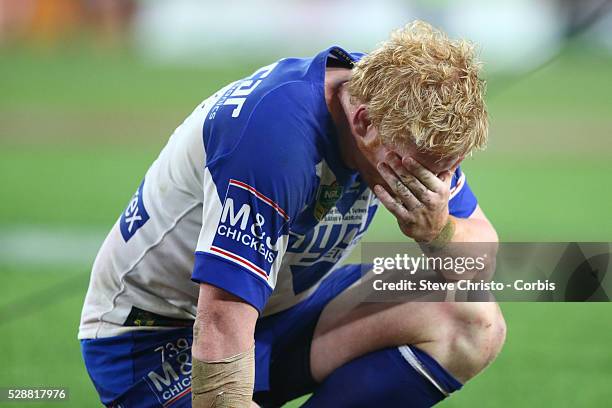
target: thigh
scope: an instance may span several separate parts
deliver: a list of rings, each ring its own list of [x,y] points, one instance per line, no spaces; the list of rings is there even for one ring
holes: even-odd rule
[[[364,302],[371,290],[371,283],[367,278],[363,278],[338,296],[325,307],[319,319],[314,333],[311,351],[311,368],[313,377],[320,382],[335,369],[355,358],[379,349],[409,344],[418,346],[438,359],[443,366],[450,356],[446,356],[447,350],[443,342],[455,335],[458,325],[489,314],[493,316],[499,313],[499,307],[494,303],[472,303],[444,302],[440,299],[424,297],[419,300],[401,303],[382,303]]]
[[[309,297],[291,308],[276,314],[262,318],[258,321],[255,335],[257,359],[255,392],[255,400],[263,406],[281,406],[287,401],[313,391],[309,388],[315,386],[310,379],[310,370],[307,363],[310,356],[309,350],[315,327],[324,308],[331,301],[357,280],[361,274],[361,265],[346,265],[336,270],[325,279]]]

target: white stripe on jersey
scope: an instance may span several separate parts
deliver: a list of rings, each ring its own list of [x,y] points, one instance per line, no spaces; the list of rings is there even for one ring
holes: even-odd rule
[[[289,220],[289,217],[283,209],[275,202],[266,196],[247,184],[234,179],[230,179],[229,184],[236,186],[249,192],[256,196],[276,210],[276,212],[280,215],[287,221]]]
[[[450,193],[449,200],[456,196],[462,189],[465,183],[466,179],[465,173],[462,170],[459,180],[457,180],[456,184],[450,191]]]
[[[246,259],[238,255],[222,249],[215,246],[211,246],[210,251],[216,255],[221,257],[234,263],[236,263],[254,273],[258,278],[263,279],[269,286],[268,277],[265,271]]]

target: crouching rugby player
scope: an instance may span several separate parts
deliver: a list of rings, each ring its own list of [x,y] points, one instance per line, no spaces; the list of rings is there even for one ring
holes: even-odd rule
[[[198,106],[176,130],[145,176],[96,256],[79,330],[85,364],[103,404],[112,407],[229,407],[278,407],[298,396],[312,393],[304,407],[430,407],[460,388],[493,360],[504,342],[505,326],[496,303],[455,303],[415,302],[379,304],[352,302],[351,294],[360,285],[361,265],[341,265],[369,227],[379,202],[392,212],[407,239],[442,246],[449,241],[497,242],[496,233],[480,208],[459,166],[463,158],[486,143],[488,125],[483,97],[484,85],[470,45],[453,39],[419,21],[393,33],[391,38],[367,56],[332,47],[311,58],[285,58],[221,89]]]

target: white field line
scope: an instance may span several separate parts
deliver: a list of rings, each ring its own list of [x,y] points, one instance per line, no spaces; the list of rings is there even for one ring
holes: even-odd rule
[[[96,254],[108,231],[97,229],[73,227],[75,228],[28,226],[0,226],[0,264],[40,266],[62,266],[73,265],[86,266],[92,264]],[[84,268],[84,271],[89,271],[89,268]]]

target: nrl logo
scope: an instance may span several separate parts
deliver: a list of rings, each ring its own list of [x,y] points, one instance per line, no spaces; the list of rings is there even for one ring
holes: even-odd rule
[[[323,160],[316,165],[316,173],[320,180],[319,188],[318,188],[314,210],[314,217],[320,222],[325,216],[335,205],[338,200],[341,196],[344,188],[338,184],[335,175],[326,162]]]
[[[333,208],[338,200],[342,196],[343,186],[338,185],[337,181],[334,180],[331,185],[325,185],[321,184],[318,189],[314,213],[315,218],[320,222],[326,214]]]

